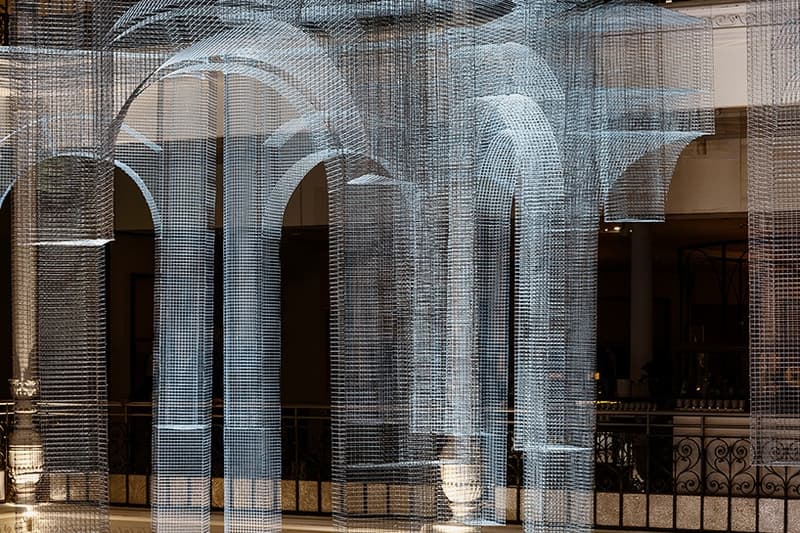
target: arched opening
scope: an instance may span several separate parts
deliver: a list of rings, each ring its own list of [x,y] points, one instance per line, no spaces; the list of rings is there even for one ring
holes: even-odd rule
[[[718,111],[717,133],[683,144],[669,145],[633,163],[608,192],[618,206],[646,206],[664,219],[661,223],[607,222],[601,225],[598,254],[598,305],[597,322],[598,397],[615,402],[636,401],[661,409],[727,406],[732,409],[745,409],[748,392],[748,291],[747,222],[745,211],[742,137],[746,116],[742,109]],[[644,187],[636,185],[649,175],[661,176],[659,182],[642,193],[650,196],[631,196]],[[633,354],[638,335],[638,347],[644,346],[650,350]],[[667,161],[654,166],[659,157]],[[641,327],[642,322],[649,322],[650,328]],[[631,214],[642,215],[642,208]]]
[[[109,292],[108,296],[110,341],[109,346],[109,400],[113,402],[150,402],[152,395],[153,314],[155,243],[153,222],[148,207],[135,183],[118,168],[115,173],[115,215],[114,220],[115,238],[109,247],[108,257],[109,277]]]
[[[328,337],[327,268],[324,262],[302,259],[307,242],[289,238],[296,246],[287,243],[283,228],[292,194],[299,203],[299,211],[290,205],[288,212],[289,224],[317,226],[313,256],[328,256],[327,195],[331,191],[331,212],[337,211],[335,195],[343,178],[340,161],[349,150],[342,149],[333,132],[338,124],[320,121],[319,102],[310,101],[284,80],[254,71],[224,71],[225,75],[225,130],[223,164],[223,267],[224,271],[223,328],[225,391],[225,489],[226,521],[235,524],[279,524],[282,502],[294,500],[293,510],[322,511],[322,498],[316,498],[314,509],[303,509],[300,493],[309,494],[300,478],[301,436],[300,417],[289,420],[293,441],[281,443],[281,378],[286,354],[282,329],[291,350],[293,337],[315,337],[321,360],[328,359]],[[282,298],[282,286],[299,278],[298,289],[311,290],[322,304],[315,319],[317,334],[290,329],[281,318],[296,302],[294,297]],[[291,264],[291,248],[299,252],[304,267],[317,264],[318,277],[326,281],[312,289],[301,269],[283,277],[282,262]],[[315,402],[327,403],[327,363],[314,374],[320,384]],[[308,173],[315,177],[313,187],[300,185]],[[284,473],[296,481],[292,487],[282,483]],[[303,473],[320,481],[322,469],[316,468],[315,474]],[[320,495],[322,487],[314,484],[310,493]],[[298,315],[307,315],[302,308],[293,308]],[[284,387],[287,392],[299,392],[295,387]],[[336,90],[334,81],[325,91]],[[301,386],[315,392],[307,383]],[[309,416],[302,418],[305,427]],[[321,200],[314,206],[315,196]]]
[[[214,328],[215,396],[225,395],[225,425],[222,433],[217,403],[211,434],[212,446],[211,475],[215,478],[222,476],[218,442],[225,440],[225,495],[229,521],[274,521],[281,472],[274,471],[281,448],[273,439],[279,434],[280,406],[277,379],[280,373],[280,262],[281,220],[290,195],[308,169],[309,161],[340,160],[343,152],[363,153],[362,146],[352,149],[350,141],[342,152],[332,153],[339,146],[330,132],[349,111],[341,112],[341,81],[323,53],[308,56],[320,66],[316,75],[329,81],[299,79],[284,54],[274,54],[260,31],[258,46],[242,46],[241,35],[214,42],[215,52],[230,48],[232,57],[241,52],[249,66],[234,66],[234,62],[214,64],[226,75],[223,83],[210,92],[226,92],[216,116],[224,116],[223,148],[217,150],[217,217],[224,229],[216,234],[215,301],[214,319],[223,326]],[[155,439],[174,430],[199,432],[207,430],[203,399],[196,401],[191,424],[187,424],[187,402],[162,398],[161,391],[180,388],[175,383],[206,386],[211,368],[188,352],[180,354],[192,365],[191,374],[168,367],[169,359],[155,358],[165,365],[156,372],[160,387]],[[207,520],[208,508],[204,506],[206,482],[177,493],[160,493],[154,510],[155,522],[164,525],[191,513],[199,520]],[[164,64],[153,79],[210,77],[203,45],[185,51]],[[205,477],[208,457],[192,457],[206,447],[200,442],[183,458],[189,460],[179,468],[157,470],[178,482]],[[277,22],[279,30],[267,32],[279,36],[276,47],[292,41],[310,49],[315,46],[304,33]],[[189,446],[183,437],[157,447],[159,465],[169,464]],[[172,332],[158,324],[156,336],[170,337],[175,344],[187,345],[193,332],[174,328]],[[222,479],[212,479],[211,502],[213,507],[221,507]],[[328,108],[333,94],[338,107],[335,121],[323,122],[319,117]],[[175,312],[180,314],[179,293],[187,288],[175,285],[169,295]],[[157,94],[158,111],[175,116],[179,114]],[[254,96],[266,93],[287,100],[270,109],[274,103]],[[170,134],[161,123],[151,129],[156,137]],[[168,300],[156,286],[159,313]],[[168,226],[171,213],[164,213],[156,227]],[[188,495],[192,508],[189,512],[177,502]],[[173,166],[180,155],[177,151],[165,159]],[[162,177],[169,182],[171,171],[185,171],[171,166]],[[240,84],[242,88],[232,99],[228,90]],[[205,332],[211,320],[192,329]],[[145,157],[157,160],[166,156],[148,153]],[[172,254],[181,254],[180,243],[175,243]],[[163,117],[170,125],[178,116]],[[260,138],[277,127],[272,137]],[[225,351],[221,364],[216,353]],[[157,149],[171,150],[166,142]],[[287,121],[285,110],[295,116]],[[171,216],[181,218],[177,208]],[[254,117],[268,116],[265,122]],[[239,112],[232,119],[231,109]],[[169,487],[168,481],[157,487]],[[204,243],[203,253],[210,251]]]
[[[148,502],[147,478],[151,471],[152,420],[147,405],[136,406],[137,402],[150,403],[152,396],[153,370],[155,237],[152,215],[139,187],[122,169],[116,167],[114,179],[114,239],[108,247],[107,256],[108,352],[108,396],[111,403],[109,427],[109,448],[110,500],[112,504],[144,504]]]
[[[283,405],[330,406],[329,361],[329,320],[330,306],[328,262],[328,193],[324,166],[320,164],[313,168],[305,177],[292,195],[284,213],[281,249],[281,297],[282,335],[281,401]]]
[[[281,340],[282,468],[286,506],[283,511],[321,512],[326,509],[329,492],[324,490],[331,478],[330,421],[330,312],[328,210],[327,176],[323,164],[318,164],[306,175],[291,196],[284,213],[281,243]]]

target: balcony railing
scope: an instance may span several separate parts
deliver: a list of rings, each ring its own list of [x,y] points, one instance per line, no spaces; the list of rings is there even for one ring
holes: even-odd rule
[[[782,533],[797,531],[800,526],[800,469],[785,467],[757,467],[752,465],[747,414],[730,409],[658,411],[648,410],[643,404],[641,410],[624,409],[600,410],[597,417],[596,459],[595,524],[598,528],[622,530],[628,529],[657,531],[692,530],[745,532],[768,531]],[[329,515],[331,509],[331,429],[329,408],[322,406],[285,406],[283,411],[283,510],[288,513]],[[111,501],[115,505],[148,506],[150,502],[151,407],[149,403],[112,403],[110,407],[109,438]],[[223,506],[223,431],[222,405],[215,404],[213,409],[212,444],[212,506],[218,510]],[[521,522],[522,466],[520,454],[511,452],[508,466],[507,520]],[[5,465],[6,439],[12,416],[13,403],[0,401],[0,467]]]

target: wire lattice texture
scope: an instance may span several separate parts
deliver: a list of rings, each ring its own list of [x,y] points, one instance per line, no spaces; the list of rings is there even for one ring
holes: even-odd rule
[[[101,347],[87,360],[101,376],[102,291],[101,244],[109,234],[111,134],[117,134],[116,163],[139,185],[152,211],[157,239],[154,470],[154,529],[160,532],[206,531],[209,525],[211,333],[218,111],[224,112],[223,173],[226,531],[280,530],[279,249],[282,212],[294,188],[313,166],[325,164],[330,196],[335,523],[338,529],[410,531],[443,523],[468,532],[504,520],[509,347],[513,331],[516,383],[515,446],[526,454],[526,531],[581,531],[588,527],[591,502],[596,237],[601,207],[609,219],[659,219],[672,166],[683,145],[710,127],[706,87],[708,59],[669,48],[691,41],[690,50],[707,50],[707,26],[638,2],[508,2],[481,1],[317,2],[114,0],[62,19],[32,2],[20,10],[20,34],[49,40],[21,45],[13,59],[18,122],[35,125],[22,132],[14,170],[21,176],[44,157],[52,158],[17,195],[15,282],[20,291],[36,288],[40,298],[18,298],[17,353],[38,353],[20,360],[19,376],[42,371],[42,429],[50,493],[75,457],[47,416],[67,420],[75,411],[57,409],[59,394],[82,397],[59,380],[69,376],[61,366],[63,345]],[[88,473],[83,499],[67,493],[66,501],[104,501],[102,449],[77,471]],[[47,326],[84,306],[93,310],[67,343]],[[90,35],[54,34],[87,13],[93,22]],[[84,531],[95,515],[69,510],[71,519],[52,520]],[[80,296],[63,283],[65,269],[85,269]],[[64,70],[75,76],[77,102],[60,94]],[[101,377],[87,385],[87,406],[98,409]],[[59,189],[64,174],[77,178]],[[516,229],[512,246],[512,207]]]
[[[711,130],[708,24],[640,2],[525,2],[512,11],[483,3],[455,3],[444,15],[441,6],[396,3],[404,23],[374,30],[365,52],[368,86],[355,92],[369,119],[372,155],[399,178],[358,180],[347,194],[347,215],[364,219],[345,240],[347,308],[357,310],[358,339],[346,330],[347,375],[337,408],[367,410],[367,415],[339,427],[342,478],[346,482],[341,522],[363,528],[417,530],[421,524],[444,523],[467,530],[502,520],[504,476],[509,284],[510,212],[516,196],[517,251],[515,285],[516,447],[526,453],[526,526],[529,531],[583,531],[591,525],[594,339],[597,235],[601,208],[609,219],[654,220],[662,217],[667,184],[679,152],[694,137]],[[667,55],[668,43],[674,37],[697,44],[696,52]],[[405,308],[401,275],[414,275],[412,317]],[[406,239],[416,239],[414,272],[399,269],[408,255]],[[403,216],[390,208],[392,195],[397,202],[421,206]],[[365,190],[356,201],[355,188],[376,187],[372,209]],[[413,354],[406,355],[402,341],[412,338]],[[413,382],[403,380],[410,356]],[[401,230],[404,223],[416,223],[416,234]],[[621,61],[627,66],[621,73],[609,67]],[[409,142],[385,145],[386,138]]]
[[[531,47],[541,52],[553,75],[553,86],[563,90],[563,108],[558,100],[545,106],[557,141],[562,147],[560,164],[551,168],[563,173],[563,202],[558,213],[547,218],[557,226],[539,233],[535,226],[520,227],[519,249],[516,366],[515,445],[525,453],[526,531],[584,531],[590,529],[592,493],[594,398],[597,244],[600,211],[607,220],[657,220],[662,218],[666,192],[677,157],[688,141],[712,129],[710,78],[710,28],[707,23],[639,2],[615,1],[601,3],[533,2],[528,4],[526,27],[532,28]],[[545,243],[551,252],[545,261],[538,252],[526,263],[525,255]],[[696,43],[678,51],[672,41]],[[540,244],[525,245],[525,239],[538,239]]]
[[[280,273],[279,250],[284,210],[294,189],[313,167],[324,163],[329,187],[332,263],[332,279],[337,279],[340,266],[335,252],[339,246],[342,175],[347,172],[348,160],[360,156],[364,150],[360,120],[347,99],[347,87],[323,44],[291,24],[268,17],[254,18],[247,33],[237,29],[231,48],[246,46],[252,56],[265,64],[260,78],[247,69],[225,68],[226,133],[225,138],[225,218],[226,422],[226,522],[230,531],[251,531],[253,523],[280,531]],[[331,295],[335,329],[338,297]]]
[[[157,121],[125,122],[119,136],[126,144],[118,150],[131,169],[144,175],[143,188],[152,195],[159,234],[158,330],[159,341],[157,395],[154,526],[159,531],[185,531],[208,527],[210,366],[209,350],[210,262],[213,257],[213,222],[212,147],[205,139],[215,136],[216,103],[202,91],[191,92],[191,80],[213,70],[223,93],[223,230],[224,294],[226,531],[280,531],[280,421],[279,398],[280,331],[280,274],[278,258],[283,211],[293,190],[312,167],[324,162],[330,186],[333,306],[332,351],[336,353],[338,252],[340,230],[339,183],[350,162],[364,152],[359,119],[348,102],[348,92],[325,50],[325,41],[297,27],[336,18],[321,5],[322,14],[298,3],[228,2],[163,3],[145,1],[128,10],[115,25],[114,46],[126,51],[117,72],[126,84],[119,100],[132,99],[129,115],[147,116],[135,107],[156,110]],[[174,96],[162,95],[155,80],[179,84]],[[182,266],[184,254],[192,255],[202,266],[192,271]],[[193,291],[198,299],[187,308],[186,291]],[[187,213],[199,213],[196,223],[187,223]],[[188,147],[205,143],[205,153]],[[179,167],[180,158],[187,158],[186,169]],[[182,363],[175,363],[177,346]],[[205,201],[196,193],[205,190]]]
[[[28,464],[14,470],[21,475],[27,467],[40,472],[37,486],[29,475],[19,478],[18,501],[33,511],[31,525],[18,513],[17,530],[28,531],[28,526],[55,532],[108,531],[107,441],[105,353],[105,245],[113,230],[111,168],[111,100],[106,97],[113,67],[111,56],[99,49],[94,37],[104,32],[104,9],[91,10],[81,3],[65,4],[22,0],[14,5],[12,47],[5,55],[11,66],[12,122],[17,132],[5,141],[11,142],[11,176],[16,180],[13,192],[14,387],[21,420],[30,415],[35,425],[12,439],[20,446],[42,447],[42,466]],[[29,384],[28,391],[19,390],[17,384]]]
[[[486,332],[478,342],[476,299],[482,299],[484,311],[498,304],[486,287],[476,288],[474,266],[474,201],[477,140],[472,132],[479,109],[471,99],[476,91],[475,56],[468,53],[483,23],[508,10],[495,2],[404,2],[363,4],[354,11],[361,27],[338,57],[366,121],[373,172],[347,182],[345,196],[344,328],[342,358],[333,388],[337,419],[334,436],[334,482],[339,488],[334,500],[335,525],[345,531],[417,531],[429,525],[446,523],[471,530],[481,524],[501,521],[504,510],[505,463],[506,367],[488,351],[480,354],[476,342],[491,343]]]
[[[798,210],[800,203],[797,175],[799,167],[797,131],[800,121],[800,94],[797,81],[800,64],[800,24],[798,17],[799,2],[788,0],[778,0],[771,2],[748,2],[748,17],[755,22],[748,27],[749,76],[748,149],[749,180],[748,193],[750,296],[750,359],[751,397],[750,414],[753,463],[768,466],[800,464],[798,437],[800,433],[800,356],[797,349],[800,344],[800,308],[797,297],[797,265],[800,260]]]

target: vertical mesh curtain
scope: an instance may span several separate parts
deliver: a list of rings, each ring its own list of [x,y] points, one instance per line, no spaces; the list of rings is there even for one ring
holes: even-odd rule
[[[339,248],[341,244],[342,178],[352,173],[365,149],[361,118],[354,108],[347,87],[320,32],[336,32],[339,24],[347,28],[347,13],[337,13],[345,22],[338,23],[335,11],[325,4],[304,10],[285,4],[269,16],[252,12],[248,28],[236,30],[230,43],[230,55],[243,46],[248,59],[260,62],[260,72],[234,62],[224,68],[225,80],[224,232],[225,238],[225,379],[226,527],[228,531],[280,531],[280,283],[279,251],[284,210],[294,189],[314,166],[324,163],[328,182],[330,212],[332,336],[332,357],[336,357],[336,334],[339,298]],[[299,29],[304,26],[330,23],[334,26],[322,26],[317,34]]]
[[[418,26],[424,24],[417,12],[425,3],[402,1],[389,4],[351,2],[352,18],[358,21],[351,35],[341,41],[337,57],[365,119],[370,158],[377,163],[372,173],[347,180],[344,186],[344,230],[342,330],[340,360],[332,360],[334,524],[338,531],[418,531],[435,512],[429,495],[433,489],[430,435],[411,433],[410,388],[414,342],[424,343],[429,332],[413,329],[413,306],[425,307],[425,295],[414,272],[427,266],[416,263],[415,221],[423,195],[417,175],[427,175],[427,160],[421,152],[429,141],[419,121],[426,100],[411,97],[427,80],[426,44],[419,39]]]
[[[672,170],[681,150],[691,139],[712,130],[709,80],[710,29],[706,23],[640,2],[616,1],[601,3],[531,3],[528,14],[534,49],[541,52],[563,92],[564,107],[546,105],[556,138],[563,149],[559,170],[563,173],[563,205],[558,208],[563,218],[561,236],[536,235],[536,229],[524,225],[525,212],[520,213],[519,239],[516,364],[515,446],[524,452],[526,531],[583,531],[591,528],[594,407],[593,373],[595,344],[597,239],[601,209],[607,220],[657,220],[663,217],[663,205]],[[538,254],[525,258],[537,245],[528,232],[550,244],[553,254],[545,261]],[[693,46],[678,51],[674,43],[691,42]],[[546,218],[558,225],[558,214]]]
[[[155,329],[154,354],[152,523],[155,532],[206,532],[210,526],[210,459],[213,314],[214,222],[216,190],[217,80],[203,71],[180,72],[179,53],[221,26],[207,11],[213,3],[144,2],[116,2],[116,17],[106,37],[106,45],[117,54],[116,109],[124,125],[119,132],[117,158],[140,179],[139,185],[150,201],[156,236]]]
[[[348,216],[363,217],[363,226],[346,235],[347,308],[360,309],[351,324],[367,324],[355,346],[347,345],[350,373],[337,408],[367,411],[357,423],[340,426],[344,459],[337,481],[345,480],[340,523],[365,529],[418,529],[422,523],[443,523],[469,530],[502,518],[506,421],[497,415],[504,408],[507,337],[507,281],[511,198],[517,196],[516,355],[515,446],[525,453],[526,525],[527,531],[582,531],[590,527],[592,490],[594,332],[597,236],[602,208],[608,220],[657,220],[663,217],[663,203],[674,163],[687,142],[711,129],[709,30],[707,23],[637,2],[526,2],[510,13],[483,9],[493,23],[463,16],[468,6],[456,6],[444,17],[434,4],[396,5],[395,25],[370,41],[370,89],[366,115],[385,131],[397,126],[393,140],[414,132],[411,148],[392,147],[379,155],[398,176],[412,175],[419,209],[406,217],[419,223],[415,236],[390,227],[406,222],[378,198],[402,194],[398,183],[375,179],[350,185],[375,187],[375,205],[348,193]],[[403,256],[390,241],[417,238],[414,293],[415,317],[406,322],[396,261]],[[413,328],[412,383],[402,381],[407,364],[401,343],[407,323]],[[430,72],[418,67],[409,83],[398,64],[435,66]],[[424,167],[403,171],[419,151]],[[441,32],[444,22],[470,27]],[[416,32],[397,31],[404,19]]]
[[[111,99],[107,97],[113,67],[109,55],[97,49],[95,38],[105,30],[104,8],[92,10],[83,2],[22,1],[15,3],[10,59],[14,124],[20,131],[13,141],[13,175],[16,180],[13,195],[14,375],[12,387],[18,407],[17,428],[21,430],[12,440],[12,460],[18,467],[20,503],[28,505],[33,524],[19,517],[16,530],[27,531],[29,527],[56,532],[108,531],[107,436],[105,353],[105,252],[103,245],[110,239],[113,228],[111,165],[111,140],[107,127],[111,119]]]
[[[158,242],[157,327],[158,334],[155,448],[154,527],[159,531],[193,531],[208,529],[209,497],[210,362],[208,358],[213,245],[213,151],[207,139],[214,138],[217,107],[210,95],[215,83],[203,73],[219,70],[224,89],[223,220],[224,294],[226,531],[280,531],[280,410],[279,399],[280,321],[279,249],[283,211],[299,181],[316,165],[325,162],[331,198],[332,287],[338,290],[340,216],[339,183],[348,166],[364,151],[360,118],[351,105],[347,90],[317,35],[314,39],[293,24],[317,25],[336,33],[336,16],[327,5],[301,11],[300,4],[206,2],[192,4],[153,2],[134,6],[116,23],[114,46],[124,50],[126,91],[135,91],[128,117],[150,116],[139,123],[129,117],[122,126],[117,157],[143,178],[144,189],[153,194]],[[191,90],[193,79],[212,84]],[[337,298],[333,295],[334,323]]]
[[[102,135],[75,143],[75,132],[119,131],[116,158],[146,193],[157,234],[154,470],[154,527],[158,531],[207,531],[209,515],[212,276],[218,79],[207,72],[222,71],[224,98],[224,286],[226,425],[226,531],[278,530],[280,462],[278,246],[284,205],[298,182],[315,164],[326,163],[331,201],[332,366],[334,391],[334,505],[337,528],[368,531],[416,531],[428,524],[446,524],[468,531],[503,520],[505,500],[510,211],[517,197],[516,446],[525,453],[528,531],[577,531],[586,527],[591,498],[594,260],[601,191],[618,191],[613,212],[636,212],[631,218],[657,210],[671,155],[659,144],[683,143],[706,115],[694,111],[692,77],[666,98],[660,69],[646,80],[634,77],[662,67],[663,19],[634,2],[107,2],[93,11],[95,52],[65,55],[78,63],[92,58],[92,72],[101,82],[110,76],[106,54],[115,52],[113,111],[106,82],[72,123],[103,120],[102,127],[77,129],[53,144],[72,156],[42,170],[41,184],[20,196],[19,227],[49,232],[39,199],[56,190],[54,178],[80,160],[88,193],[98,195],[77,206],[107,206],[109,144]],[[42,259],[54,269],[91,268],[81,280],[98,284],[96,264],[61,252],[66,244],[89,255],[103,235],[61,237],[45,246],[16,246],[15,275],[20,290],[46,286],[27,274]],[[15,57],[19,81],[19,117],[66,102],[41,72],[67,67],[36,47]],[[46,287],[59,305],[42,310],[18,299],[18,353],[57,349],[54,332],[28,326],[69,308],[61,303],[71,297]],[[618,79],[605,79],[594,70],[609,56],[639,60]],[[40,416],[48,464],[57,465],[58,426]],[[31,141],[42,143],[54,129],[50,121],[29,120]],[[630,183],[616,178],[639,154],[653,151]],[[58,390],[59,368],[42,378],[42,396]],[[83,500],[59,488],[64,466],[51,467],[58,498]],[[47,357],[20,359],[34,380]],[[631,196],[652,178],[661,186],[635,203]],[[104,500],[89,475],[83,493]],[[18,157],[21,162],[41,158],[39,152]],[[44,242],[23,232],[20,242]]]
[[[505,423],[498,435],[488,431],[485,419],[505,418],[505,411],[486,401],[496,390],[480,388],[482,371],[506,373],[499,360],[493,369],[488,355],[482,366],[474,337],[476,320],[473,251],[475,139],[471,132],[478,109],[470,100],[475,90],[474,57],[467,52],[484,23],[508,10],[495,2],[439,2],[403,1],[390,4],[364,2],[353,10],[362,27],[352,44],[341,47],[340,60],[366,121],[370,157],[377,171],[345,183],[344,296],[342,351],[334,380],[334,520],[338,530],[367,531],[414,531],[443,523],[469,531],[496,520],[495,490],[505,485],[488,483],[505,467]],[[465,55],[458,64],[452,56],[456,48]]]
[[[797,445],[800,432],[800,359],[797,349],[800,338],[800,308],[797,297],[797,266],[800,254],[796,243],[799,235],[798,212],[799,201],[797,171],[800,160],[796,133],[800,119],[800,94],[798,81],[800,74],[800,3],[790,0],[778,0],[770,2],[748,2],[748,17],[754,21],[748,27],[749,81],[748,134],[748,157],[749,175],[748,198],[750,281],[751,434],[753,463],[763,465],[800,465],[800,452]]]

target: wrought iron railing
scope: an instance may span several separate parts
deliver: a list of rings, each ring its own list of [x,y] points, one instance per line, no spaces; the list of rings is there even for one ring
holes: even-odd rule
[[[599,528],[613,529],[740,531],[794,531],[800,522],[800,469],[785,467],[759,467],[752,465],[748,414],[722,408],[715,410],[686,410],[666,412],[602,411],[597,415],[595,521]]]
[[[770,531],[784,533],[797,530],[800,519],[800,469],[785,467],[757,467],[752,465],[747,414],[733,409],[702,410],[692,409],[671,411],[633,410],[618,407],[614,410],[600,410],[597,415],[595,522],[600,529],[665,531],[692,530],[745,532]],[[330,512],[331,450],[330,412],[328,407],[307,405],[283,407],[283,505],[285,513],[326,514]],[[112,504],[140,506],[149,506],[151,428],[151,407],[149,403],[110,404],[109,441]],[[214,507],[222,507],[223,450],[222,433],[222,406],[216,403],[213,408],[212,453],[212,490]],[[522,467],[520,454],[510,453],[508,469],[507,517],[510,522],[521,521]],[[13,404],[0,401],[0,467],[5,467],[6,437],[12,418]]]

